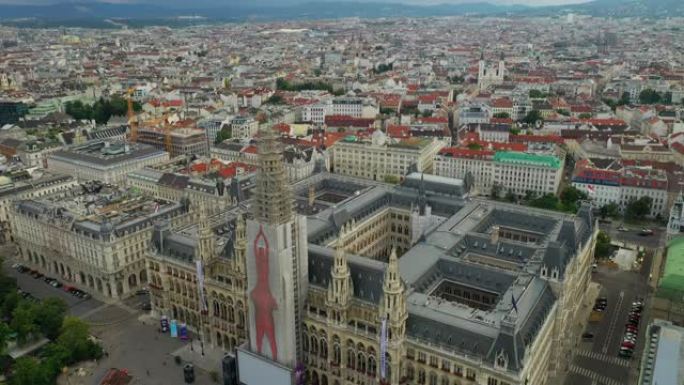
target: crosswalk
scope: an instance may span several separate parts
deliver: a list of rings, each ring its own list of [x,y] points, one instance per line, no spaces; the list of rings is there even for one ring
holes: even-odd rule
[[[602,375],[585,368],[579,367],[575,365],[570,365],[570,372],[589,378],[592,382],[592,384],[605,385],[624,385],[622,382]]]
[[[601,361],[615,365],[626,367],[630,367],[630,361],[625,359],[620,358],[618,357],[610,356],[600,353],[588,350],[580,350],[575,352],[577,355]]]

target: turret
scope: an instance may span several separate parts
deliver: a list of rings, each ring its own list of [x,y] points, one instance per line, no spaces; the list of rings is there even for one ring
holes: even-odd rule
[[[214,235],[209,221],[207,208],[205,201],[199,201],[199,218],[198,245],[197,243],[198,251],[198,259],[202,260],[205,264],[216,257],[215,242]]]
[[[388,336],[390,340],[397,340],[403,338],[405,331],[405,322],[408,316],[405,295],[405,286],[400,276],[397,253],[394,247],[390,253],[389,262],[385,274],[383,288],[383,298],[380,305],[380,319],[387,319],[388,325]]]
[[[328,290],[326,303],[329,308],[329,316],[332,322],[337,323],[342,325],[346,325],[347,311],[351,303],[353,293],[353,289],[350,270],[347,261],[346,253],[343,247],[342,234],[340,234],[336,243],[336,248],[333,266],[331,270],[331,278]]]
[[[246,270],[246,248],[247,250],[246,231],[245,221],[242,214],[238,214],[236,220],[234,250],[234,254],[235,258],[234,263],[234,270],[241,274],[245,274]]]

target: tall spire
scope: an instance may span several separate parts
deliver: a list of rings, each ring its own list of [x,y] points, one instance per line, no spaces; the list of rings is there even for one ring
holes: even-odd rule
[[[260,132],[260,137],[257,145],[258,159],[258,167],[253,210],[255,218],[258,222],[265,224],[281,224],[289,222],[293,216],[293,201],[292,192],[289,186],[283,162],[283,148],[271,126]]]
[[[399,272],[398,258],[397,255],[396,248],[393,247],[390,254],[389,261],[385,274],[384,283],[384,288],[385,292],[391,294],[395,294],[399,293],[403,291],[403,287]]]
[[[215,243],[213,231],[209,222],[209,217],[205,201],[200,200],[198,204],[199,215],[198,244],[198,258],[205,262],[215,258]]]
[[[334,322],[346,325],[347,313],[348,308],[351,303],[353,291],[351,276],[347,261],[346,253],[344,249],[342,240],[343,236],[341,231],[336,243],[336,247],[334,260],[334,264],[331,270],[331,280],[328,288],[327,305],[330,309],[328,313],[330,319]]]
[[[243,216],[240,212],[236,218],[235,237],[234,247],[235,265],[235,270],[240,273],[245,273],[246,269],[246,250],[247,246],[245,221]]]

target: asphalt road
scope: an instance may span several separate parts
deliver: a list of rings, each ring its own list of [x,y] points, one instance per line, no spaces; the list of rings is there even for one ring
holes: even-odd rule
[[[623,222],[613,220],[611,224],[604,223],[600,223],[599,227],[609,235],[612,240],[618,241],[654,249],[664,245],[665,233],[665,227],[649,226],[649,229],[653,230],[654,234],[646,236],[642,235],[641,234],[642,227],[626,224],[623,226],[629,231],[619,231],[618,229]]]
[[[636,272],[628,272],[601,266],[594,275],[593,280],[601,284],[603,288],[600,296],[608,298],[608,306],[601,321],[594,323],[589,323],[585,331],[594,334],[593,340],[582,342],[579,347],[571,367],[571,371],[566,380],[565,385],[621,385],[636,384],[633,368],[638,365],[640,348],[643,343],[643,335],[648,322],[648,315],[644,314],[640,323],[636,350],[634,356],[631,360],[619,357],[618,352],[623,339],[625,325],[633,301],[648,295],[649,291],[644,276]]]

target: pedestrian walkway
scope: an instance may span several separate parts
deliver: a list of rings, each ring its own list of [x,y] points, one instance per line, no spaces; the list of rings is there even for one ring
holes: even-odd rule
[[[602,375],[585,368],[580,367],[576,365],[570,365],[570,372],[586,377],[592,381],[592,384],[596,383],[598,385],[625,385],[622,382]]]
[[[630,367],[631,361],[617,357],[609,356],[601,353],[595,352],[588,350],[580,350],[575,352],[577,355],[601,361],[615,365],[626,367]]]

